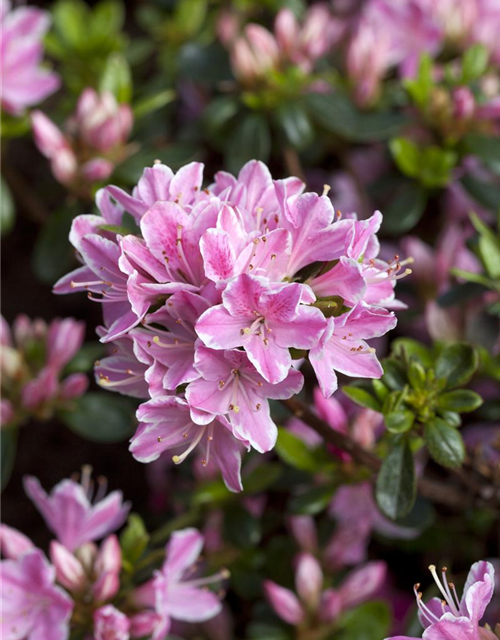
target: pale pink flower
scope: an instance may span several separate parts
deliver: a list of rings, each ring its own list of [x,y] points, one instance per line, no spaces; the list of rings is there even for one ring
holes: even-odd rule
[[[4,524],[0,524],[0,551],[5,558],[16,560],[29,551],[35,548],[31,540],[21,532]]]
[[[124,503],[121,491],[114,491],[105,497],[105,484],[101,481],[93,503],[92,498],[93,488],[90,478],[90,470],[84,469],[82,476],[82,484],[69,479],[61,481],[52,490],[50,496],[45,492],[36,478],[31,476],[25,478],[24,483],[26,492],[42,515],[47,525],[56,535],[59,541],[71,551],[90,541],[99,540],[109,533],[119,528],[124,522],[130,507],[129,503]]]
[[[10,0],[1,0],[0,7],[0,22],[2,34],[0,53],[0,74],[2,78],[1,95],[1,106],[7,113],[17,116],[21,115],[26,108],[39,103],[59,88],[60,80],[58,75],[41,66],[44,50],[42,40],[50,25],[50,14],[37,8],[24,6],[12,10]]]
[[[117,609],[112,605],[106,605],[96,610],[93,617],[94,627],[94,640],[129,640],[130,636],[130,621],[128,617]]]
[[[136,589],[134,596],[135,604],[151,609],[137,615],[141,617],[132,621],[132,625],[141,625],[142,634],[152,634],[152,640],[162,640],[169,632],[172,620],[191,622],[200,622],[215,617],[221,610],[221,604],[217,595],[206,588],[208,584],[220,582],[228,577],[228,572],[224,571],[209,578],[193,578],[195,571],[194,566],[199,557],[203,546],[203,536],[195,529],[190,528],[174,532],[165,550],[165,560],[162,568],[151,581]]]
[[[495,583],[494,576],[495,572],[492,564],[485,561],[479,561],[472,565],[465,584],[462,598],[459,599],[454,585],[448,581],[447,572],[444,568],[440,579],[434,565],[428,566],[441,594],[442,598],[434,598],[426,604],[422,601],[422,594],[418,592],[420,584],[416,584],[414,588],[419,610],[419,619],[425,630],[422,637],[425,640],[479,640],[493,640],[496,636],[487,629],[480,627],[479,623],[483,617],[487,606],[493,597]],[[418,640],[405,636],[396,636],[386,640]]]
[[[0,598],[2,617],[0,625],[3,640],[66,640],[69,636],[69,626],[73,605],[71,598],[59,587],[55,585],[55,570],[48,562],[41,550],[34,548],[22,554],[16,559],[5,560],[0,563],[2,583]]]

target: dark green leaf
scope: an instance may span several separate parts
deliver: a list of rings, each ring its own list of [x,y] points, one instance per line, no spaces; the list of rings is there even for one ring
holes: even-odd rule
[[[330,502],[335,491],[335,487],[329,485],[323,486],[315,487],[293,497],[292,498],[289,503],[289,507],[292,512],[301,514],[310,515],[318,514],[326,508]]]
[[[231,73],[227,53],[223,47],[216,43],[205,45],[191,41],[184,45],[180,50],[178,56],[178,63],[179,67],[182,71],[183,76],[193,81],[205,84],[214,84],[231,78]]]
[[[34,273],[40,281],[52,285],[62,276],[71,270],[74,260],[74,251],[69,242],[68,237],[75,212],[73,209],[61,209],[52,213],[48,221],[43,227],[37,239],[32,257],[32,265]]]
[[[413,359],[410,362],[407,373],[409,382],[412,387],[419,390],[424,389],[426,385],[426,371],[421,363]]]
[[[307,471],[312,473],[318,471],[318,462],[309,447],[300,439],[292,433],[284,428],[280,428],[276,445],[276,450],[281,459],[288,464],[300,470]]]
[[[248,628],[248,636],[249,640],[290,640],[291,636],[287,629],[283,627],[273,625],[269,623],[261,622],[251,622]]]
[[[404,85],[413,100],[421,109],[425,109],[429,101],[431,92],[434,85],[433,74],[433,63],[432,59],[428,53],[424,53],[421,57],[417,77],[416,79],[407,79],[404,81]]]
[[[465,137],[464,142],[466,149],[470,154],[475,155],[481,159],[483,163],[496,173],[500,173],[500,150],[497,138],[493,136],[489,136],[481,134],[470,134]]]
[[[314,137],[314,132],[307,113],[303,107],[295,102],[292,102],[283,104],[278,110],[276,116],[279,123],[283,129],[290,144],[297,149],[302,149],[311,143]]]
[[[403,364],[395,358],[385,358],[382,363],[384,373],[382,377],[383,383],[392,390],[399,391],[403,390],[407,383],[407,380]]]
[[[392,344],[392,352],[398,355],[404,353],[410,359],[415,359],[421,363],[426,368],[430,367],[433,363],[433,357],[430,349],[416,340],[409,338],[396,338]]]
[[[16,455],[18,435],[18,427],[3,427],[0,442],[1,477],[1,485],[0,490],[3,491],[7,485],[12,473],[14,466]]]
[[[64,370],[65,376],[71,373],[82,372],[86,373],[93,369],[95,361],[102,357],[105,353],[105,347],[102,343],[97,342],[93,343],[88,343],[82,346],[81,348],[71,361],[67,364]]]
[[[384,416],[384,421],[389,432],[394,433],[403,433],[407,431],[412,427],[415,417],[412,411],[406,410],[396,410]]]
[[[416,476],[412,453],[407,442],[403,441],[395,444],[382,464],[377,480],[376,489],[376,498],[381,511],[388,517],[394,520],[406,516],[411,510],[415,502],[416,494]]]
[[[358,119],[355,140],[361,142],[374,142],[388,139],[396,134],[410,121],[406,114],[395,112],[375,112],[373,113],[363,113],[359,114]]]
[[[224,128],[233,117],[237,114],[239,107],[238,101],[232,96],[222,96],[216,98],[209,103],[205,110],[203,115],[204,123],[208,131],[211,136],[217,136],[221,134]]]
[[[281,464],[277,463],[271,463],[265,464],[261,463],[256,467],[247,475],[243,479],[244,489],[246,494],[254,494],[263,492],[269,489],[281,476],[283,472],[283,468]]]
[[[120,103],[130,103],[132,96],[132,83],[131,72],[126,58],[121,53],[114,53],[109,56],[104,66],[100,81],[100,91],[108,91],[112,93]]]
[[[252,516],[242,505],[232,505],[225,511],[224,522],[224,539],[240,548],[245,549],[259,544],[262,534],[260,521]]]
[[[10,190],[2,176],[0,184],[0,234],[3,236],[9,232],[13,227],[15,219],[15,209],[14,204]]]
[[[471,299],[482,295],[485,291],[484,285],[473,282],[466,282],[464,283],[459,283],[453,286],[438,297],[437,301],[440,307],[447,308],[463,303]]]
[[[311,93],[306,96],[305,102],[312,117],[321,127],[344,138],[350,139],[355,137],[357,128],[358,118],[357,110],[347,98],[339,93],[331,94]]]
[[[149,541],[149,535],[142,519],[137,513],[130,513],[127,524],[120,536],[120,545],[122,549],[123,559],[132,566],[139,560],[146,548]]]
[[[456,343],[445,347],[438,356],[435,367],[436,376],[446,380],[446,389],[451,389],[460,385],[467,383],[477,369],[479,362],[478,354],[474,348],[465,343]]]
[[[434,418],[427,423],[425,427],[425,439],[429,452],[434,460],[440,465],[451,468],[460,466],[464,460],[465,454],[465,449],[462,437],[459,431],[440,418]]]
[[[480,395],[473,391],[465,389],[451,391],[439,395],[437,405],[440,409],[460,413],[469,412],[473,411],[482,405],[483,401]]]
[[[61,411],[61,417],[67,426],[83,438],[96,442],[117,442],[125,440],[131,436],[135,427],[134,410],[134,404],[127,398],[106,392],[91,392],[76,400],[74,409]]]
[[[461,180],[462,184],[471,196],[481,205],[495,212],[497,212],[500,206],[500,187],[497,183],[481,181],[470,176],[464,176]]]
[[[248,161],[252,159],[258,159],[266,162],[269,157],[271,149],[271,138],[269,126],[264,116],[257,113],[249,113],[243,117],[233,132],[226,148],[226,160],[229,166],[229,170],[237,173],[242,166]]]
[[[144,96],[134,103],[133,111],[135,120],[140,119],[165,106],[170,103],[175,99],[176,95],[174,91],[169,89],[168,89]]]
[[[391,620],[391,616],[388,603],[374,600],[363,604],[343,615],[340,621],[341,633],[335,632],[330,636],[324,640],[380,640],[389,634]]]
[[[344,386],[342,390],[351,400],[360,406],[369,408],[381,412],[381,405],[378,399],[373,395],[369,392],[362,388],[353,386]]]
[[[416,182],[405,181],[396,189],[393,197],[384,210],[383,229],[392,235],[399,235],[410,231],[420,220],[425,210],[427,199],[427,195],[424,189]]]

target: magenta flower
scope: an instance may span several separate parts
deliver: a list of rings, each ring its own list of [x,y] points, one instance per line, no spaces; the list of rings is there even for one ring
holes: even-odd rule
[[[66,122],[64,133],[46,116],[39,111],[32,112],[32,124],[35,142],[42,154],[50,160],[53,173],[58,181],[79,193],[88,194],[89,185],[108,179],[117,165],[129,154],[126,144],[133,124],[133,115],[130,106],[125,104],[119,105],[113,95],[109,92],[97,93],[93,88],[87,88],[81,93],[75,114]]]
[[[134,600],[137,605],[147,607],[150,611],[139,614],[140,618],[132,622],[144,632],[152,635],[152,640],[162,640],[168,634],[172,620],[191,622],[202,622],[214,617],[221,611],[221,604],[218,596],[205,587],[212,583],[217,583],[228,577],[228,572],[224,571],[209,578],[193,578],[194,566],[200,555],[203,545],[203,536],[194,528],[174,532],[165,550],[165,561],[161,570],[156,572],[155,578],[135,590]]]
[[[136,356],[133,349],[133,340],[130,334],[113,342],[113,347],[112,354],[106,357],[101,359],[95,363],[95,372],[96,382],[107,390],[115,391],[124,395],[141,398],[149,398],[148,385],[145,379],[147,368]]]
[[[237,347],[244,347],[249,359],[265,380],[273,384],[281,382],[287,377],[292,361],[288,348],[309,349],[315,346],[326,326],[326,322],[320,310],[301,304],[302,289],[299,284],[286,284],[274,288],[265,279],[244,274],[233,280],[226,288],[222,296],[223,304],[208,309],[199,319],[195,328],[202,341],[209,347],[217,349],[231,349]]]
[[[37,8],[24,6],[12,10],[10,0],[1,0],[0,7],[0,19],[2,34],[0,62],[0,74],[2,78],[2,85],[1,106],[7,113],[17,116],[21,115],[26,108],[39,103],[59,88],[60,82],[59,76],[41,66],[44,51],[42,40],[50,25],[50,14]]]
[[[69,624],[73,606],[72,600],[62,589],[55,585],[55,571],[39,549],[32,548],[14,560],[5,560],[0,563],[1,568],[2,586],[0,597],[2,616],[0,625],[3,640],[66,640],[69,636]]]
[[[395,327],[396,319],[393,313],[380,308],[371,308],[359,302],[352,310],[338,318],[330,318],[326,329],[318,345],[312,348],[310,352],[310,360],[314,369],[324,396],[328,397],[336,390],[338,385],[336,371],[349,376],[379,378],[383,373],[382,368],[376,357],[375,350],[368,345],[365,340],[383,335],[389,330]]]
[[[2,424],[7,425],[19,424],[32,416],[43,420],[50,419],[56,409],[67,406],[68,402],[82,395],[87,390],[88,380],[84,374],[78,373],[62,378],[62,372],[65,366],[78,352],[84,340],[85,324],[71,318],[55,319],[48,325],[41,319],[30,320],[25,315],[19,315],[14,322],[12,333],[2,317],[2,347],[0,366],[3,378]]]
[[[286,399],[299,392],[303,384],[303,376],[292,368],[284,380],[275,384],[268,383],[257,371],[244,352],[237,350],[216,351],[200,346],[196,353],[195,366],[202,377],[188,385],[186,392],[186,399],[190,406],[213,415],[227,417],[237,438],[248,442],[261,453],[273,449],[277,436],[277,428],[270,415],[269,399]]]
[[[416,584],[414,588],[419,610],[419,619],[425,629],[422,638],[428,640],[494,640],[495,636],[491,631],[479,626],[487,606],[493,597],[494,587],[494,569],[491,563],[484,561],[478,561],[470,569],[461,599],[459,599],[454,585],[448,581],[447,570],[443,567],[441,579],[437,574],[436,567],[432,564],[429,569],[444,600],[435,597],[427,604],[423,603],[422,595],[418,590],[421,584]],[[418,640],[404,636],[396,636],[386,640]]]
[[[173,457],[173,462],[180,465],[197,446],[203,449],[201,464],[207,468],[211,462],[220,468],[224,481],[231,491],[241,491],[241,454],[246,445],[233,435],[231,426],[222,415],[217,419],[208,415],[208,425],[204,415],[196,417],[204,424],[198,424],[191,418],[189,405],[183,400],[174,396],[156,397],[141,405],[137,413],[139,427],[131,442],[130,450],[136,459],[142,462],[150,462],[157,459],[163,451],[170,450],[179,451]]]
[[[124,503],[121,491],[114,491],[105,497],[105,481],[99,481],[99,488],[92,503],[91,499],[92,495],[93,485],[90,479],[90,469],[84,469],[81,484],[69,479],[62,481],[55,486],[50,495],[45,492],[36,478],[32,476],[26,477],[24,481],[25,491],[42,515],[47,525],[56,535],[59,541],[72,552],[86,542],[97,540],[120,527],[124,522],[131,505]]]
[[[308,614],[317,614],[322,623],[332,623],[343,613],[367,600],[380,590],[386,574],[386,566],[384,562],[370,562],[351,572],[342,582],[338,588],[328,587],[324,588],[324,575],[320,565],[312,554],[303,551],[297,558],[295,577],[295,584],[298,597],[290,590],[280,586],[267,579],[264,584],[265,595],[278,616],[289,624],[296,626],[305,621]]]

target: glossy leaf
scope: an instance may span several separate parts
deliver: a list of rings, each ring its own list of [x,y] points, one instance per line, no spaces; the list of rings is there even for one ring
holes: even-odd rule
[[[384,461],[378,475],[376,486],[376,499],[381,510],[385,515],[393,520],[406,516],[412,509],[416,496],[416,476],[412,452],[407,442],[403,441],[395,444]]]
[[[475,349],[466,343],[456,343],[445,347],[438,356],[435,367],[436,377],[446,379],[446,388],[449,389],[462,385],[468,382],[478,367],[479,361],[478,355]]]
[[[311,450],[302,440],[289,431],[284,428],[280,428],[276,445],[276,451],[282,460],[288,464],[302,471],[314,472],[318,470],[318,462]]]
[[[342,390],[351,400],[360,406],[372,409],[376,411],[381,411],[381,405],[378,399],[371,394],[371,393],[360,387],[350,386],[344,386]]]
[[[465,456],[465,449],[462,437],[459,431],[440,418],[434,418],[427,423],[425,427],[425,439],[429,452],[434,460],[440,465],[451,468],[458,467],[462,464]]]
[[[415,417],[412,411],[406,410],[397,410],[392,412],[391,412],[384,416],[384,421],[389,432],[397,434],[399,433],[403,433],[409,430],[413,425]]]
[[[465,389],[460,389],[441,394],[438,398],[437,406],[441,409],[454,412],[461,413],[474,411],[482,405],[483,401],[480,395],[473,391]]]
[[[122,549],[124,564],[127,563],[132,566],[139,560],[146,548],[149,541],[149,535],[142,519],[137,513],[131,513],[128,518],[127,524],[120,536],[120,545]]]

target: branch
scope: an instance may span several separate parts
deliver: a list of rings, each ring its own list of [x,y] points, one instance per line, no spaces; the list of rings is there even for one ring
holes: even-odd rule
[[[474,478],[462,471],[461,480],[469,491],[464,493],[459,487],[445,484],[441,481],[425,477],[418,478],[418,489],[420,494],[433,502],[445,505],[455,510],[462,511],[466,507],[475,504],[479,506],[491,508],[498,511],[500,495],[486,500],[484,493],[484,486],[478,484]],[[376,455],[362,447],[350,437],[333,429],[305,406],[301,401],[295,398],[280,401],[290,412],[305,423],[323,437],[325,441],[350,454],[354,460],[376,473],[382,465],[382,460]]]

